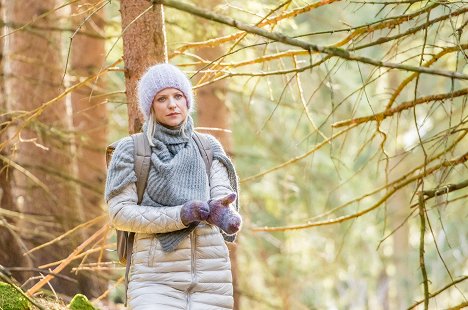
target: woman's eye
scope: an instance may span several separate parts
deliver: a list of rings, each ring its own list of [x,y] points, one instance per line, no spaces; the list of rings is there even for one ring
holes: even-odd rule
[[[163,102],[165,99],[165,97],[161,97],[156,100],[159,102]]]
[[[178,94],[175,96],[177,100],[180,100],[182,97],[182,95],[180,94]]]

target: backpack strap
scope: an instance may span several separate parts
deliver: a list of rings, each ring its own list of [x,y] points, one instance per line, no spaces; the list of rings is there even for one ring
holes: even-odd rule
[[[142,132],[131,135],[134,145],[134,168],[137,178],[136,184],[138,197],[138,204],[140,204],[143,198],[144,191],[146,187],[150,166],[151,153],[151,149],[148,141],[145,135]],[[125,307],[127,304],[127,299],[128,279],[131,262],[131,258],[134,240],[135,232],[127,232],[127,257],[126,261],[125,282]]]
[[[142,200],[144,191],[146,187],[147,180],[149,172],[151,155],[151,150],[147,137],[142,133],[138,133],[131,135],[134,143],[134,151],[135,163],[134,167],[137,179],[136,183],[138,198],[138,204],[140,204]]]
[[[192,136],[197,145],[201,155],[205,163],[206,172],[208,177],[208,182],[210,178],[210,171],[213,159],[213,152],[211,146],[211,144],[207,137],[195,131],[194,131]]]

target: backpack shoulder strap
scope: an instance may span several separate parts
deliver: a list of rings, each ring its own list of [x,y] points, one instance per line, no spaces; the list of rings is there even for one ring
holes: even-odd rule
[[[194,131],[193,134],[193,138],[196,143],[204,161],[207,174],[209,180],[211,166],[213,159],[213,154],[210,142],[206,136]]]
[[[151,149],[148,141],[144,133],[137,133],[132,135],[132,137],[134,144],[134,149],[135,163],[134,167],[137,178],[136,184],[137,188],[138,200],[138,204],[140,204],[142,200],[144,191],[145,190],[150,167]]]

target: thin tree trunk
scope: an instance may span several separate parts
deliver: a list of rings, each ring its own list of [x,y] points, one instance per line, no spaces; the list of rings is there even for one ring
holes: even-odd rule
[[[205,86],[197,91],[197,113],[198,123],[200,127],[207,127],[215,129],[221,129],[230,130],[230,112],[226,100],[226,84],[224,80]],[[240,309],[240,296],[238,288],[238,269],[237,246],[238,238],[235,245],[228,244],[230,254],[234,289],[234,310]],[[221,143],[227,154],[232,155],[232,134],[226,131],[220,130],[210,130],[206,132],[215,136]],[[214,48],[206,48],[197,50],[196,54],[204,59],[213,60],[224,54],[220,47]],[[202,40],[207,38],[200,34],[195,39]],[[206,29],[202,24],[208,21],[203,21],[198,29]],[[200,67],[196,69],[202,69]]]
[[[122,28],[125,32],[123,34],[123,40],[125,71],[126,94],[127,100],[129,121],[128,125],[130,133],[139,132],[143,122],[143,118],[138,109],[136,89],[137,83],[139,79],[148,68],[148,67],[157,63],[167,62],[166,38],[164,22],[164,15],[163,6],[156,4],[152,6],[148,1],[142,0],[121,0],[121,6]]]
[[[42,244],[67,230],[76,222],[70,193],[70,188],[63,176],[70,176],[69,143],[69,138],[66,133],[67,116],[63,101],[59,100],[46,109],[39,117],[32,119],[13,141],[15,148],[13,160],[37,178],[38,182],[14,170],[13,201],[18,209],[26,215],[19,223],[18,227],[28,248]],[[8,78],[5,82],[5,88],[7,104],[11,111],[30,111],[39,107],[44,103],[60,94],[62,73],[61,62],[60,33],[54,32],[45,33],[29,29],[25,29],[5,37],[5,73]],[[31,1],[17,0],[5,2],[5,22],[15,24],[25,24],[55,7],[55,0]],[[72,250],[70,244],[63,242],[54,247],[36,251],[31,257],[34,267],[66,257]],[[76,293],[77,286],[74,282],[55,278],[51,283],[56,291],[70,295]],[[49,14],[34,23],[35,25],[50,28],[56,25],[58,20],[56,14]],[[55,223],[54,227],[43,225],[32,225],[26,217],[31,214],[47,217],[47,223]],[[17,126],[13,131],[20,130]]]
[[[107,110],[102,98],[94,97],[101,94],[102,78],[79,89],[71,94],[72,111],[73,115],[72,122],[72,130],[76,133],[72,146],[74,148],[73,173],[76,178],[95,189],[94,191],[76,184],[75,191],[75,203],[80,222],[85,222],[102,214],[103,210],[98,207],[102,202],[102,195],[98,194],[103,191],[105,176],[105,156],[103,151],[107,141]],[[73,80],[78,81],[97,73],[104,64],[105,60],[105,40],[77,34],[73,39],[71,47],[71,59],[70,74]],[[81,30],[88,33],[101,34],[104,30],[104,12],[102,8],[89,17],[90,11],[80,15],[79,4],[72,4],[72,12],[74,17],[72,24],[75,29],[81,26]],[[107,288],[107,281],[94,272],[85,271],[79,273],[80,291],[90,297],[99,297]],[[82,242],[95,232],[90,229],[82,232]],[[98,10],[100,1],[88,1],[88,5],[95,5],[91,12]],[[88,261],[97,261],[100,252],[89,256]],[[85,19],[86,23],[82,24]]]
[[[409,239],[409,224],[405,222],[393,235],[391,239],[393,250],[390,260],[398,272],[390,279],[389,292],[393,287],[394,295],[389,294],[389,303],[393,309],[405,309],[405,306],[412,302],[410,284],[415,272],[410,270],[410,263],[409,254],[410,250]],[[409,207],[410,203],[409,199],[410,195],[405,187],[395,193],[388,201],[388,221],[389,229],[393,229],[401,225],[411,211]],[[406,161],[400,161],[399,157],[389,158],[389,182],[404,174],[409,168]],[[393,72],[389,77],[389,89],[395,89],[399,83],[397,74]],[[394,150],[394,154],[401,154],[405,152],[401,147]],[[400,130],[403,131],[406,129],[404,124],[400,124]]]

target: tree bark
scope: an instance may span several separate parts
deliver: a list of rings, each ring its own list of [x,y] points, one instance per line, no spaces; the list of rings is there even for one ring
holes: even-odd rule
[[[72,147],[74,150],[73,173],[76,178],[95,189],[95,191],[79,185],[75,185],[75,202],[80,222],[86,222],[102,214],[103,210],[98,207],[102,202],[102,195],[96,193],[103,192],[106,166],[104,150],[107,142],[107,110],[101,97],[94,97],[102,93],[101,89],[104,85],[102,78],[97,81],[93,82],[79,89],[71,94],[72,112],[72,129],[75,135]],[[98,73],[105,61],[105,40],[78,34],[73,39],[71,47],[71,57],[70,74],[74,83]],[[72,11],[73,15],[72,25],[75,30],[81,26],[80,30],[96,35],[104,33],[104,12],[102,8],[89,17],[90,13],[80,14],[80,4],[72,4]],[[90,297],[99,297],[107,288],[107,281],[94,272],[85,271],[79,273],[80,291]],[[94,233],[92,228],[81,232],[82,242]],[[88,256],[88,261],[97,261],[100,253]],[[87,1],[91,5],[95,5],[93,12],[98,9],[100,1]]]
[[[17,224],[27,247],[31,248],[44,243],[71,228],[76,221],[76,217],[73,211],[73,203],[69,184],[64,180],[64,176],[70,175],[69,138],[66,133],[67,125],[67,116],[63,101],[59,100],[50,106],[38,117],[31,120],[14,138],[14,162],[26,169],[40,181],[35,181],[16,170],[13,171],[13,204],[26,216]],[[4,59],[6,63],[4,72],[8,78],[5,82],[6,101],[10,111],[32,111],[62,92],[61,80],[62,76],[60,33],[54,32],[46,33],[26,28],[5,37]],[[25,24],[54,8],[55,0],[32,1],[18,0],[5,2],[5,22],[13,24]],[[66,257],[72,250],[70,243],[60,242],[53,249],[47,248],[34,252],[30,258],[34,267]],[[56,291],[70,295],[76,293],[77,287],[76,283],[56,278],[50,283]],[[50,28],[55,26],[59,18],[52,12],[35,21],[35,25]],[[55,224],[53,227],[45,225],[32,225],[27,215],[44,216],[44,223]],[[23,126],[20,120],[18,127],[11,128],[14,133]],[[22,282],[30,275],[23,274]],[[8,33],[14,29],[7,28]]]
[[[167,62],[166,38],[164,22],[164,15],[163,6],[156,4],[152,6],[148,1],[142,0],[121,0],[121,6],[122,28],[124,32],[123,35],[123,45],[124,53],[126,94],[128,107],[128,114],[129,120],[128,125],[130,133],[139,132],[142,126],[143,117],[138,108],[137,97],[137,85],[138,81],[148,67],[157,63]]]
[[[18,236],[12,231],[11,227],[15,225],[17,221],[13,218],[0,215],[0,250],[0,264],[8,268],[20,264],[25,264],[28,259],[21,255],[22,251],[19,243]],[[17,212],[12,197],[12,189],[11,185],[12,177],[12,168],[4,161],[0,160],[0,209]],[[2,115],[9,110],[6,105],[5,91],[4,86],[5,80],[5,76],[3,72],[3,55],[4,40],[0,37],[0,66],[1,70],[0,81],[0,115]],[[6,122],[9,120],[9,116],[0,116],[0,136],[0,141],[5,141],[9,138],[6,133],[2,133],[6,126]],[[8,145],[4,147],[0,147],[0,156],[7,158],[11,157]],[[0,17],[3,21],[5,17],[4,12],[4,4],[5,0],[0,0]],[[4,35],[5,29],[3,27],[0,35]],[[13,276],[17,278],[19,275],[13,272]]]

